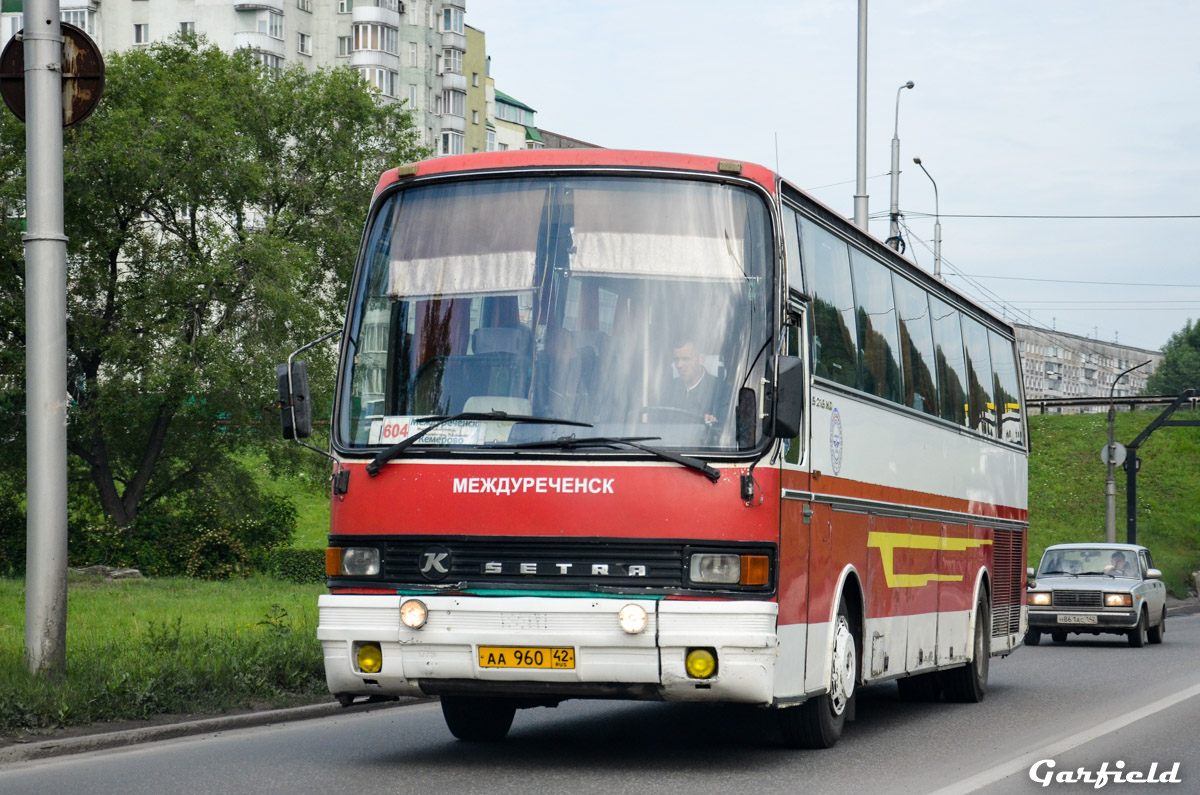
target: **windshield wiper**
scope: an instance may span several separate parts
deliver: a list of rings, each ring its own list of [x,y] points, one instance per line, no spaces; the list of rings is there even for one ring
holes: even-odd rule
[[[375,477],[385,463],[397,457],[431,431],[450,422],[465,420],[499,421],[510,422],[577,426],[591,428],[592,424],[572,420],[524,415],[511,415],[501,411],[463,412],[453,415],[437,415],[419,418],[416,422],[434,421],[430,426],[383,450],[365,467],[369,476]]]
[[[651,454],[662,459],[677,463],[702,473],[714,483],[720,479],[720,471],[700,459],[674,453],[640,443],[661,438],[662,437],[585,437],[565,436],[557,439],[536,441],[503,445],[506,449],[577,449],[583,447],[614,447],[620,445],[631,447]]]
[[[1071,572],[1060,570],[1050,570],[1042,572],[1037,576],[1048,576],[1066,574],[1071,574]]]

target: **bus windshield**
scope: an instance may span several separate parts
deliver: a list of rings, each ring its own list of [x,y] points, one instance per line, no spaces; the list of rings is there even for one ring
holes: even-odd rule
[[[336,440],[344,449],[388,446],[427,426],[433,417],[492,412],[567,420],[593,427],[473,419],[447,423],[419,439],[415,447],[431,452],[529,445],[571,437],[632,437],[654,446],[723,453],[752,449],[759,443],[759,394],[771,325],[774,249],[767,202],[758,193],[740,186],[699,179],[559,175],[448,181],[413,185],[384,198],[369,228],[351,307],[350,331],[337,408]]]

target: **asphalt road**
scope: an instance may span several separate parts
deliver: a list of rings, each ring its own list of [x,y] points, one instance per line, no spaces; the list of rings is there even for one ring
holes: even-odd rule
[[[613,702],[568,702],[557,708],[520,711],[507,741],[497,745],[468,745],[452,739],[435,704],[421,704],[185,738],[0,767],[0,793],[249,793],[543,793],[758,793],[1095,792],[1095,783],[1040,783],[1029,778],[1031,766],[1038,775],[1114,770],[1168,773],[1176,762],[1179,784],[1105,784],[1102,792],[1200,792],[1200,749],[1195,739],[1200,711],[1200,615],[1170,617],[1165,644],[1132,650],[1122,638],[1073,636],[1066,645],[1044,644],[992,662],[989,697],[980,705],[913,704],[900,701],[894,684],[861,689],[857,718],[835,748],[824,752],[782,749],[765,712],[748,708]]]

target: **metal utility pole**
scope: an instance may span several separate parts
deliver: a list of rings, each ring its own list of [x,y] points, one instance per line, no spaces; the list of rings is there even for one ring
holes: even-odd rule
[[[858,56],[857,89],[857,129],[856,192],[854,198],[854,224],[863,230],[868,232],[868,196],[866,192],[867,78],[867,0],[858,0]]]
[[[912,89],[915,85],[911,79],[897,89],[895,112],[894,134],[891,145],[891,168],[890,219],[889,236],[886,242],[895,250],[899,251],[901,242],[899,227],[899,213],[898,192],[900,168],[899,164],[898,113],[901,92],[905,89]]]
[[[913,162],[921,167],[922,170],[930,180],[933,185],[935,196],[935,218],[934,241],[934,276],[941,280],[941,237],[940,211],[937,184],[924,166],[919,157],[914,157]]]
[[[1140,461],[1137,454],[1141,444],[1159,427],[1200,427],[1200,420],[1169,420],[1172,414],[1185,402],[1192,398],[1197,390],[1189,389],[1181,393],[1171,405],[1165,410],[1127,446],[1128,453],[1125,463],[1127,482],[1126,494],[1127,508],[1127,543],[1137,544],[1137,475],[1140,468]]]
[[[1115,543],[1116,499],[1115,468],[1118,464],[1118,446],[1115,440],[1115,409],[1114,398],[1115,388],[1122,378],[1134,370],[1150,364],[1152,360],[1147,361],[1129,368],[1122,372],[1115,378],[1110,390],[1107,424],[1107,441],[1106,454],[1103,458],[1107,466],[1106,487],[1106,543]]]
[[[66,242],[63,212],[63,157],[62,40],[58,0],[26,0],[24,10],[24,76],[26,97],[27,161],[27,232],[25,236],[26,286],[27,450],[27,566],[25,632],[26,665],[31,673],[59,678],[66,674],[67,536]]]

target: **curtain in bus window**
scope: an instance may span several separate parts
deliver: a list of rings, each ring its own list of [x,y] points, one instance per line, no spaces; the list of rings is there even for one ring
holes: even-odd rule
[[[802,219],[801,228],[802,257],[809,274],[807,281],[813,290],[812,349],[812,370],[815,375],[849,386],[857,386],[857,338],[854,296],[850,273],[847,244],[806,219]]]
[[[989,436],[996,436],[997,417],[995,401],[993,395],[993,378],[987,330],[977,321],[964,315],[962,319],[963,334],[967,358],[968,386],[968,426],[979,432]]]
[[[959,311],[931,294],[929,298],[932,319],[939,388],[939,416],[961,425],[967,425],[967,406],[968,402],[966,365],[963,347]]]
[[[1020,389],[1017,366],[1017,360],[1012,341],[989,329],[989,339],[992,367],[995,386],[994,392],[999,420],[999,437],[1005,441],[1017,444],[1024,444],[1024,426],[1020,401]]]
[[[545,182],[532,180],[506,181],[449,184],[408,190],[396,216],[390,256],[388,291],[390,297],[430,297],[525,290],[533,287],[538,235],[547,194]],[[504,217],[504,223],[495,223],[496,217]]]
[[[927,294],[923,288],[896,274],[893,278],[895,299],[899,321],[904,383],[904,404],[910,407],[934,416],[939,415],[936,380],[936,362]]]
[[[854,249],[851,254],[855,293],[857,300],[858,348],[862,366],[862,390],[897,403],[902,402],[903,386],[899,358],[899,337],[889,269],[865,253]]]
[[[747,193],[743,190],[707,183],[670,180],[591,179],[573,181],[568,196],[574,212],[572,274],[607,274],[621,276],[652,276],[697,279],[744,279],[749,271],[746,262]]]

